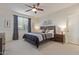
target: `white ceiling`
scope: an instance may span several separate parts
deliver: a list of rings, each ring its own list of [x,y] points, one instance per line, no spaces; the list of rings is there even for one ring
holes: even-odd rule
[[[39,11],[38,12],[36,15],[33,11],[25,12],[26,10],[31,9],[29,7],[25,6],[25,3],[9,3],[7,4],[0,4],[0,5],[5,6],[10,9],[16,12],[21,13],[26,15],[35,16],[41,16],[39,17],[47,15],[51,13],[54,13],[62,9],[67,8],[73,5],[75,4],[69,3],[41,3],[39,7],[43,8],[45,10],[43,12]],[[32,5],[32,3],[28,3],[28,5]]]

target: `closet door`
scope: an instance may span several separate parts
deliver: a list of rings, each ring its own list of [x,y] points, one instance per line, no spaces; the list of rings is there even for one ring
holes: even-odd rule
[[[68,17],[69,25],[68,23],[69,33],[68,32],[69,35],[69,41],[70,43],[79,44],[79,15],[72,15]]]

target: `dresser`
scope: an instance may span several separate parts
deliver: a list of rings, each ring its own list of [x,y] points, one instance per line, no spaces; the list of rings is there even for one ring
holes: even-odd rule
[[[5,34],[4,33],[0,33],[0,55],[3,55],[5,50]]]
[[[65,35],[63,34],[55,34],[55,41],[63,43],[65,42]]]

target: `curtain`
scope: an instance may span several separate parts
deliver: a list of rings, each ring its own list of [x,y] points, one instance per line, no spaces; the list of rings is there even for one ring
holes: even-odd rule
[[[13,15],[14,19],[14,22],[13,27],[14,25],[13,30],[13,40],[18,40],[18,16],[17,15]],[[31,18],[28,18],[28,32],[31,32]]]
[[[31,18],[28,18],[28,32],[31,32]]]
[[[14,25],[13,30],[13,40],[18,40],[18,16],[17,15],[13,15],[14,19],[14,22],[13,27]]]

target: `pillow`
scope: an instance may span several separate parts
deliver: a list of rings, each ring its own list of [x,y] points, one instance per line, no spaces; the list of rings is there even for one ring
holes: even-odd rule
[[[36,31],[40,33],[43,31],[41,30]]]
[[[50,32],[49,31],[48,28],[45,32],[46,33]]]
[[[40,30],[34,31],[37,32],[42,33],[44,31],[42,30],[38,29]]]
[[[48,33],[54,33],[54,30],[49,30]]]
[[[47,32],[43,29],[42,32],[43,33]]]

